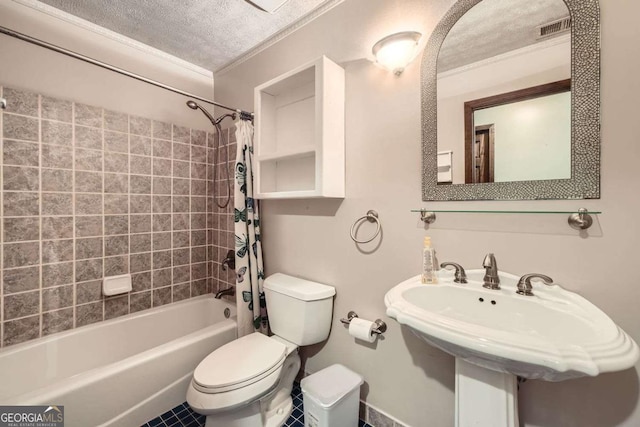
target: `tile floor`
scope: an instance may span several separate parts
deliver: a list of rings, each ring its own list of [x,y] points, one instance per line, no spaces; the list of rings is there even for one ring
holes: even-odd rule
[[[203,427],[205,424],[205,416],[193,412],[186,402],[146,423],[142,427]],[[282,427],[304,427],[303,402],[302,392],[298,383],[293,386],[292,395],[294,408],[291,415]],[[373,427],[361,420],[360,419],[359,427]]]

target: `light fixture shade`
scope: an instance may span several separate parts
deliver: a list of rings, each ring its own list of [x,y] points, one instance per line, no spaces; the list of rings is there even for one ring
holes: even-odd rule
[[[421,37],[421,33],[412,31],[406,31],[393,34],[386,37],[378,41],[373,47],[372,51],[377,63],[397,75],[400,75],[408,64],[415,58],[419,41]]]

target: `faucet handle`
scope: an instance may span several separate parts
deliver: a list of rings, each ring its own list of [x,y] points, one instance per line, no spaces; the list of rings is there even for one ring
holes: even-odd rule
[[[516,293],[521,295],[528,296],[533,296],[531,280],[534,279],[541,279],[545,285],[553,285],[553,279],[546,275],[543,274],[533,273],[522,275],[517,284],[517,289],[518,289]]]
[[[235,270],[235,254],[233,250],[228,250],[228,251],[224,259],[221,263],[221,267],[223,271],[227,271],[227,265],[231,270]]]
[[[440,268],[444,268],[448,266],[451,266],[455,268],[455,277],[454,282],[457,283],[466,284],[467,282],[467,278],[466,273],[464,269],[460,264],[453,262],[444,262],[440,264]]]

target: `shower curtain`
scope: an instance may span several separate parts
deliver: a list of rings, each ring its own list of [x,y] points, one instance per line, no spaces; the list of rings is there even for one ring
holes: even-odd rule
[[[237,155],[235,167],[234,206],[236,269],[237,278],[236,282],[238,334],[239,337],[258,331],[268,333],[268,323],[265,299],[263,289],[264,273],[260,237],[260,225],[258,203],[253,197],[253,126],[249,121],[238,120],[236,124]]]

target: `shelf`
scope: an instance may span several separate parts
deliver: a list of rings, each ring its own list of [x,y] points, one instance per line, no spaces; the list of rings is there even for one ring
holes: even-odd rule
[[[411,212],[418,213],[424,212],[445,213],[474,213],[489,214],[493,213],[498,214],[565,214],[563,215],[578,214],[582,212],[578,211],[580,210],[568,211],[554,211],[514,210],[445,210],[441,210],[429,209],[425,208],[423,209],[412,209]],[[587,211],[582,213],[590,214],[602,214],[602,211]]]
[[[426,226],[430,226],[436,222],[437,214],[441,213],[450,214],[445,216],[445,224],[449,220],[448,228],[461,228],[461,223],[466,229],[470,229],[502,231],[529,232],[537,228],[538,232],[548,232],[557,225],[562,225],[565,232],[567,225],[574,230],[584,232],[595,225],[595,229],[590,233],[596,235],[601,232],[597,216],[603,211],[590,211],[584,208],[571,211],[549,210],[467,210],[445,209],[432,209],[424,208],[411,210],[411,212],[420,213],[420,220]],[[454,218],[457,214],[483,214],[484,220],[477,219],[473,222],[466,220],[456,222]],[[506,215],[515,215],[510,221],[499,220],[487,214]],[[536,219],[544,216],[553,217],[553,220],[541,221]],[[559,220],[555,218],[563,214],[567,219]],[[551,233],[559,233],[557,228]]]
[[[275,194],[282,193],[283,198],[291,198],[289,193],[294,192],[316,191],[316,154],[314,150],[303,156],[280,158],[259,161],[260,167],[258,171],[258,178],[260,182],[260,198],[264,198],[265,195],[271,194],[273,199]]]
[[[281,75],[256,87],[254,91],[255,113],[255,170],[256,180],[255,191],[257,199],[318,198],[343,198],[345,193],[344,100],[344,69],[323,56],[316,60]]]
[[[262,162],[272,161],[277,160],[281,160],[304,157],[312,155],[316,152],[315,146],[305,146],[275,153],[264,154],[256,156],[256,160]]]
[[[310,191],[285,191],[279,190],[274,192],[265,192],[261,194],[261,199],[306,199],[323,198],[325,197],[314,190]]]

